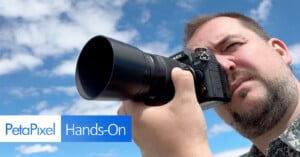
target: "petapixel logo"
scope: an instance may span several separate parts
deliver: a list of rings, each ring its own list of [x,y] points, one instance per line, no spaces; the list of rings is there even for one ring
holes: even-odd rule
[[[39,127],[37,123],[30,123],[30,125],[29,126],[25,126],[21,124],[17,126],[15,126],[11,123],[6,123],[5,127],[6,133],[6,135],[34,135],[38,136],[49,135],[55,135],[56,132],[55,127],[55,123],[53,123],[53,126],[49,127]]]
[[[42,116],[40,115],[36,116],[22,115],[17,115],[15,116],[0,116],[0,142],[60,142],[61,138],[61,117],[59,116]]]

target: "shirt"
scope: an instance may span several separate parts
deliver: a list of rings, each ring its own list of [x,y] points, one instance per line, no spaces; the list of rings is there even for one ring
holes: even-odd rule
[[[298,117],[280,136],[275,139],[269,144],[269,148],[267,157],[300,157],[300,117]],[[265,157],[262,152],[260,152],[258,148],[254,145],[253,145],[249,152],[239,157]]]

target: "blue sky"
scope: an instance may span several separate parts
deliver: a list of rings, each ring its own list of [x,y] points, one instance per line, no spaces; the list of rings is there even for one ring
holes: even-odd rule
[[[255,18],[271,36],[279,38],[285,41],[293,57],[293,67],[297,76],[299,77],[300,55],[300,33],[299,10],[300,2],[295,0],[286,1],[274,0],[228,0],[224,1],[214,0],[104,0],[77,1],[49,0],[0,0],[0,115],[21,115],[25,114],[36,115],[115,115],[120,102],[109,101],[105,102],[95,101],[87,101],[79,96],[74,83],[74,75],[76,60],[81,49],[87,40],[96,35],[106,35],[138,47],[146,52],[163,55],[169,55],[178,51],[182,48],[182,37],[184,24],[191,18],[201,14],[229,11],[236,11]],[[76,157],[140,157],[139,151],[133,142],[111,143],[99,142],[95,143],[0,143],[0,153],[8,157],[34,156],[55,157],[71,156]],[[220,157],[235,156],[248,150],[252,143],[241,137],[218,117],[213,110],[206,110],[205,115],[208,127],[209,143],[215,156]]]

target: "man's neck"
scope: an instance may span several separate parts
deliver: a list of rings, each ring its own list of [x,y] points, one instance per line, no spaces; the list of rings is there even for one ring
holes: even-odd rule
[[[254,139],[250,139],[259,150],[265,155],[267,155],[268,151],[269,143],[276,138],[286,130],[292,122],[294,122],[299,115],[300,117],[300,96],[299,94],[298,103],[294,107],[292,106],[288,109],[285,115],[278,123],[273,129],[258,137]],[[298,82],[298,92],[300,95],[300,85]]]

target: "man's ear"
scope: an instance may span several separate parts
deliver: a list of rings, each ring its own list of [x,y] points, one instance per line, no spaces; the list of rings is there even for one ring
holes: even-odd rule
[[[290,65],[292,61],[292,58],[289,52],[287,47],[284,42],[279,39],[275,38],[271,38],[270,40],[269,38],[268,44],[272,47],[273,47],[276,52],[280,55],[286,64]]]

